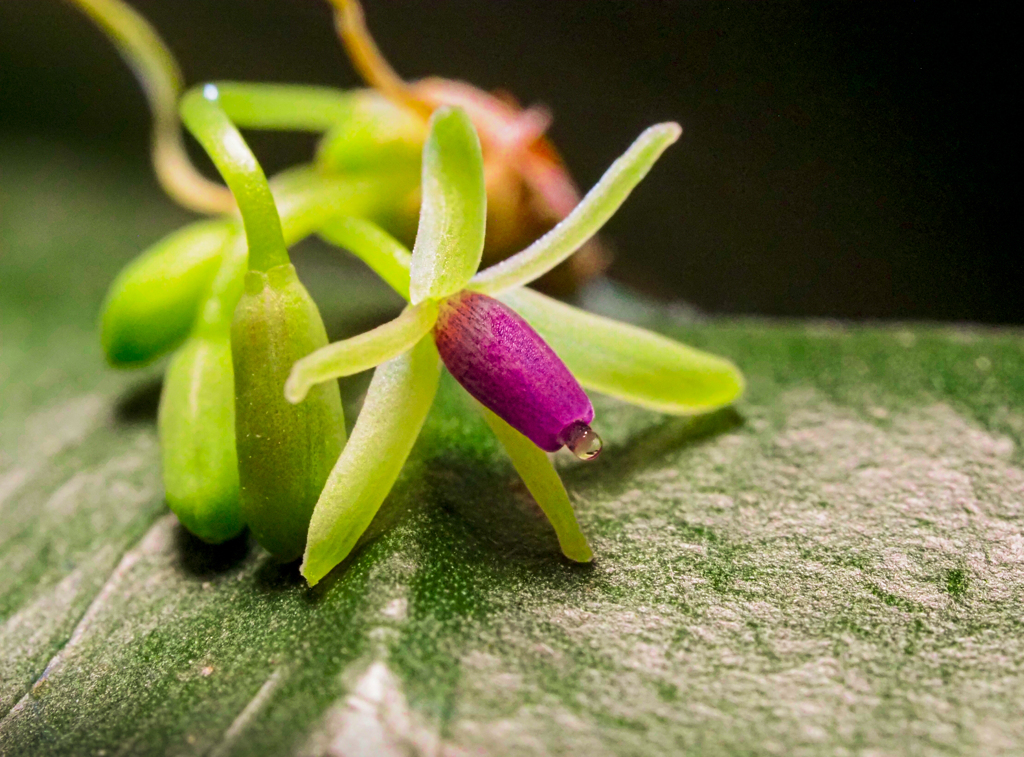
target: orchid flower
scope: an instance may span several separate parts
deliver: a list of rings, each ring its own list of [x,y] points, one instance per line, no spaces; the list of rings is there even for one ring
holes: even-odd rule
[[[436,108],[455,105],[464,108],[478,131],[484,158],[484,174],[488,197],[485,260],[501,260],[563,219],[580,202],[580,193],[556,148],[545,135],[553,116],[544,106],[521,107],[509,92],[490,93],[463,81],[432,77],[406,83],[392,68],[369,33],[359,0],[328,0],[335,7],[337,32],[356,70],[370,87],[389,101],[425,124]],[[595,237],[586,243],[559,270],[545,277],[545,286],[563,292],[572,291],[572,282],[583,282],[603,272],[611,257]]]
[[[328,223],[320,234],[361,258],[410,303],[397,318],[362,335],[328,345],[295,362],[285,386],[286,399],[297,404],[314,385],[377,366],[358,420],[313,510],[301,572],[313,586],[350,553],[394,485],[432,406],[443,364],[479,403],[486,421],[511,458],[514,467],[553,526],[565,557],[580,563],[594,556],[577,522],[566,490],[546,453],[567,445],[579,458],[593,458],[600,450],[600,439],[590,427],[595,412],[582,386],[660,412],[683,414],[706,412],[733,402],[743,390],[743,377],[731,362],[685,346],[660,335],[587,313],[524,287],[567,258],[599,230],[682,131],[676,123],[658,124],[644,131],[564,220],[521,252],[479,273],[487,215],[483,160],[478,135],[464,109],[444,106],[432,114],[422,160],[422,206],[413,252],[368,221],[347,216]]]

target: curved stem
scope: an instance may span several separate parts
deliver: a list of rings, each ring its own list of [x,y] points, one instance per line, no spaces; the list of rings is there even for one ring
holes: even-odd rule
[[[393,69],[382,54],[367,29],[363,12],[358,0],[329,0],[336,10],[336,27],[340,38],[353,65],[365,82],[396,103],[406,106],[426,119],[432,114],[432,107],[416,96],[410,87]]]
[[[178,203],[197,212],[213,214],[228,212],[234,208],[234,201],[226,188],[207,179],[192,165],[184,148],[177,113],[177,101],[182,88],[182,78],[174,57],[149,23],[133,9],[119,0],[69,0],[93,20],[114,43],[125,62],[130,66],[142,86],[153,117],[151,153],[156,175],[164,190]]]
[[[241,212],[249,249],[249,268],[253,270],[267,270],[275,266],[289,263],[279,217],[268,182],[256,159],[238,130],[232,123],[218,101],[219,93],[214,85],[206,85],[201,89],[191,89],[183,98],[180,107],[182,119],[189,130],[203,146],[230,188]]]
[[[353,179],[324,175],[309,166],[300,166],[277,175],[269,182],[279,211],[284,241],[289,247],[318,230],[340,213],[372,212],[392,194],[388,191],[392,185],[388,180]],[[211,283],[196,324],[196,330],[216,332],[230,324],[235,307],[241,294],[248,259],[244,236],[236,233],[226,244],[220,266]],[[406,261],[405,280],[408,289],[408,265]],[[376,229],[372,223],[362,222]],[[387,236],[385,232],[378,230],[381,235]]]

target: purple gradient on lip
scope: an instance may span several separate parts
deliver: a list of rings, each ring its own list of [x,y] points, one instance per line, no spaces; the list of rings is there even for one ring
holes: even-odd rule
[[[499,301],[478,293],[460,292],[442,303],[434,334],[439,353],[449,371],[471,395],[545,451],[555,451],[562,447],[572,426],[579,422],[590,424],[594,416],[593,406],[578,382],[554,352],[523,318]]]

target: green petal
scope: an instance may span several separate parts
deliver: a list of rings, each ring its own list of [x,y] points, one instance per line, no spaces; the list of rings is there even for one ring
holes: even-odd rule
[[[286,398],[293,403],[301,402],[313,385],[373,368],[410,349],[431,330],[437,318],[438,310],[437,304],[429,301],[420,305],[406,308],[399,317],[372,330],[346,340],[330,344],[297,361],[293,367],[284,388]]]
[[[567,491],[545,452],[483,405],[478,405],[486,421],[507,452],[516,470],[555,530],[563,554],[568,558],[577,562],[590,562],[594,555],[580,529],[572,508]]]
[[[499,298],[522,315],[552,347],[584,387],[651,409],[672,414],[690,414],[709,411],[730,404],[743,393],[744,377],[730,361],[695,349],[650,331],[589,313],[564,304],[531,290],[521,288],[504,294]]]
[[[484,243],[486,208],[486,196],[481,149],[477,134],[468,116],[462,108],[448,107],[438,109],[431,118],[429,136],[424,146],[422,166],[422,200],[418,230],[413,252],[410,291],[413,304],[450,295],[464,288],[476,272],[480,262]]]
[[[483,293],[494,295],[531,282],[561,263],[595,234],[610,219],[636,186],[646,175],[665,149],[678,139],[682,130],[677,123],[663,123],[650,127],[642,133],[624,154],[618,158],[569,215],[550,231],[524,250],[476,275],[470,288]]]
[[[433,401],[440,375],[441,363],[432,339],[424,338],[410,351],[378,367],[350,438],[329,477],[313,513],[301,572],[310,585],[314,585],[347,556],[368,526],[394,484],[418,436]]]
[[[344,216],[330,220],[320,231],[320,235],[325,241],[346,249],[366,263],[370,268],[408,302],[409,298],[411,255],[405,246],[374,223],[352,216]]]

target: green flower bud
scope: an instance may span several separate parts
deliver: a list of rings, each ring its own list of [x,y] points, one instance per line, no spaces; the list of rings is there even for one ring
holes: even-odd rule
[[[222,334],[204,334],[191,337],[172,359],[164,381],[158,419],[158,427],[163,459],[163,473],[167,502],[184,527],[204,541],[217,544],[236,536],[243,528],[239,500],[239,481],[235,437],[235,416],[231,346],[226,328]]]
[[[223,248],[235,229],[235,223],[229,220],[216,220],[192,224],[162,239],[124,268],[109,289],[101,314],[101,340],[108,362],[115,367],[133,367],[150,361],[172,349],[186,339],[195,320],[197,312],[218,269]]]
[[[346,114],[332,130],[326,134],[318,148],[317,163],[324,170],[341,173],[382,172],[393,173],[397,171],[409,172],[413,178],[412,188],[416,187],[423,143],[426,137],[426,122],[421,116],[393,103],[373,91],[364,91],[351,96]]]
[[[302,555],[313,508],[345,441],[345,428],[338,383],[328,381],[311,390],[305,401],[294,406],[285,399],[283,387],[294,362],[328,343],[326,332],[318,310],[289,263],[261,271],[250,270],[245,277],[245,291],[235,311],[231,339],[235,380],[236,432],[241,490],[241,514],[260,544],[281,561],[290,561]]]

